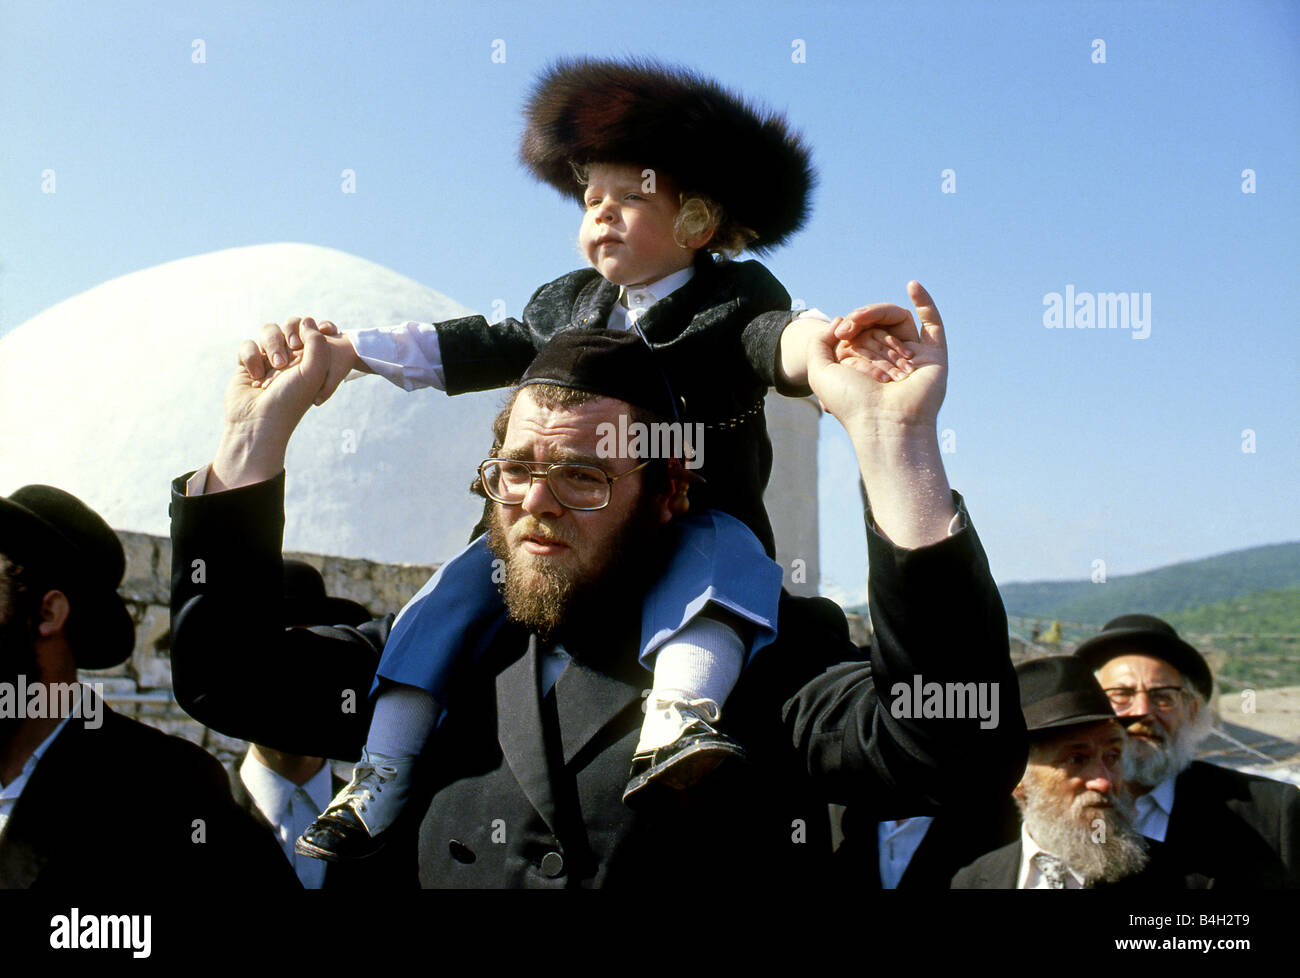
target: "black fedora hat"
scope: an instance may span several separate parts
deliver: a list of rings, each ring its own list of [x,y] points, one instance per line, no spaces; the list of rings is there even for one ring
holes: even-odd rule
[[[1070,726],[1110,720],[1118,720],[1108,698],[1086,664],[1070,655],[1055,655],[1026,660],[1015,667],[1019,686],[1021,706],[1029,732],[1054,730]]]
[[[374,618],[363,605],[345,598],[327,596],[323,578],[319,570],[310,564],[300,560],[286,558],[283,562],[283,616],[285,625],[358,625]]]
[[[125,554],[119,538],[103,519],[78,498],[62,490],[47,485],[27,485],[0,500],[0,553],[31,572],[42,585],[66,593],[79,637],[73,651],[79,669],[105,669],[121,663],[132,653],[135,636],[134,621],[117,591],[125,571]]]
[[[1104,625],[1101,632],[1083,642],[1075,649],[1074,654],[1096,671],[1113,658],[1123,655],[1143,654],[1164,660],[1177,669],[1207,701],[1212,698],[1214,686],[1212,674],[1207,662],[1195,648],[1180,638],[1174,628],[1166,622],[1154,616],[1142,614],[1130,614],[1115,618]]]
[[[686,191],[698,191],[716,200],[735,221],[757,233],[749,248],[759,253],[783,243],[806,223],[816,177],[808,148],[780,114],[757,108],[716,82],[690,70],[643,58],[623,61],[576,58],[558,61],[542,74],[525,109],[525,125],[519,159],[538,178],[581,203],[584,191],[575,179],[571,164],[626,163],[664,170]]]

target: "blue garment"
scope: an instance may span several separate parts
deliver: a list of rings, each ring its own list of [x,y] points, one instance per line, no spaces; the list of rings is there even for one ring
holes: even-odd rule
[[[711,602],[756,626],[749,657],[775,638],[782,573],[780,566],[770,559],[755,534],[740,520],[719,511],[707,511],[676,522],[677,539],[670,563],[643,602],[640,662],[652,672],[655,652]],[[482,535],[442,566],[398,614],[382,655],[372,693],[381,680],[413,686],[429,692],[441,707],[449,703],[448,681],[460,656],[475,658],[487,647],[505,620],[505,606],[493,579],[495,559]]]

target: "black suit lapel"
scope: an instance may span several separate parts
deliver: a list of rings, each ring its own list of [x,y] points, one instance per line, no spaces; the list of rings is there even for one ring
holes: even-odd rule
[[[607,745],[603,742],[595,743],[603,731],[636,705],[635,722],[640,723],[641,687],[629,679],[620,678],[592,669],[576,659],[571,659],[556,682],[556,705],[564,762],[567,767],[583,749],[590,745],[599,752]],[[608,731],[608,740],[617,740],[626,734],[628,725],[623,723]],[[648,680],[649,676],[642,671],[641,675]]]
[[[94,784],[88,785],[84,771],[95,771],[95,749],[103,744],[102,733],[117,720],[106,705],[101,703],[101,726],[87,731],[83,717],[72,717],[39,761],[13,810],[0,843],[0,888],[30,888],[36,881],[60,842],[66,819],[81,816],[86,797],[94,797]]]
[[[987,889],[1017,889],[1023,851],[1021,841],[1017,840],[980,859],[974,888]]]
[[[19,813],[23,808],[21,799],[0,842],[0,889],[29,889],[39,876],[49,858],[42,852],[38,841],[26,830],[32,820],[20,819]],[[29,802],[28,811],[32,808]]]
[[[272,825],[255,801],[244,784],[238,766],[230,777],[230,786],[232,796],[237,805],[246,811],[262,826],[272,833],[279,844],[279,831]]]
[[[496,676],[498,715],[498,741],[507,764],[529,801],[555,834],[559,835],[554,794],[547,761],[545,734],[538,693],[538,638],[530,634],[528,651]]]
[[[930,882],[929,877],[931,863],[945,861],[946,853],[943,817],[938,816],[930,824],[908,863],[898,883],[898,889],[908,889],[927,886]]]
[[[992,877],[997,888],[1008,889],[1015,889],[1018,884],[1023,854],[1022,843],[1018,840],[1005,847],[1006,855],[1000,860]]]

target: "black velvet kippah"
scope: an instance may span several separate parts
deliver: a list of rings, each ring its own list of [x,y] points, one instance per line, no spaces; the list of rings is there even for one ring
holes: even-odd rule
[[[566,387],[622,401],[644,409],[664,419],[675,419],[677,415],[671,390],[651,348],[636,333],[613,330],[572,330],[558,332],[540,352],[525,372],[519,386],[546,384]]]

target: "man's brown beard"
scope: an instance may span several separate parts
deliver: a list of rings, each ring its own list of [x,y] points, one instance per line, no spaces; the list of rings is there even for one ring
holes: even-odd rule
[[[492,507],[488,523],[488,542],[493,554],[505,563],[505,575],[502,590],[509,617],[537,633],[543,641],[551,640],[557,631],[576,624],[585,617],[584,612],[608,611],[607,595],[619,604],[625,603],[633,586],[641,580],[640,570],[654,564],[653,556],[659,552],[656,537],[658,524],[654,515],[655,499],[642,493],[625,523],[599,551],[603,558],[592,565],[569,571],[547,561],[534,561],[528,573],[508,545],[506,531],[501,521],[501,505]],[[566,543],[565,538],[547,521],[524,517],[532,523],[522,525]]]
[[[1108,797],[1094,791],[1086,791],[1070,799],[1062,795],[1060,784],[1043,782],[1030,768],[1024,782],[1024,798],[1021,805],[1026,827],[1038,846],[1061,859],[1090,886],[1100,882],[1113,882],[1138,872],[1145,867],[1148,858],[1145,840],[1133,829],[1130,816],[1113,793]],[[1113,806],[1088,809],[1102,801],[1111,801]],[[1100,826],[1094,824],[1098,818],[1103,822]]]

